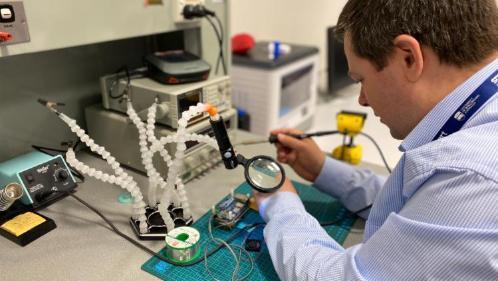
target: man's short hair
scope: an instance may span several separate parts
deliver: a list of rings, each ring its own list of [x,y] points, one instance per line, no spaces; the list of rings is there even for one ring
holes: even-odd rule
[[[417,39],[421,45],[429,47],[436,53],[442,63],[462,67],[478,63],[498,49],[498,16],[496,0],[349,0],[340,14],[336,31],[338,38],[343,39],[346,32],[351,35],[352,48],[356,55],[370,60],[380,70],[385,66],[394,46],[393,41],[398,35],[407,34]]]

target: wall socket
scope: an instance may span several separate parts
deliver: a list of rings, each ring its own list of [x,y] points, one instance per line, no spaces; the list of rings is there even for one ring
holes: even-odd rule
[[[25,14],[23,2],[17,1],[11,2],[0,2],[0,35],[3,35],[0,38],[0,46],[21,43],[30,41],[27,22]],[[5,35],[8,35],[9,39],[5,40]]]
[[[192,20],[187,20],[183,17],[182,12],[185,5],[196,5],[200,4],[204,6],[205,0],[173,0],[172,2],[173,18],[176,23],[182,23],[187,21],[191,21]]]

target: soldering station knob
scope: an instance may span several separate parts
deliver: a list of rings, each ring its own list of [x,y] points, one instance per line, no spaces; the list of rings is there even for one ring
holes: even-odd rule
[[[62,170],[60,170],[56,172],[56,176],[59,180],[64,181],[66,181],[67,180],[69,176],[67,172],[68,171]]]

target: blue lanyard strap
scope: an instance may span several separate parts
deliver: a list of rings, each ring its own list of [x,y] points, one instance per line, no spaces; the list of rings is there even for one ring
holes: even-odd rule
[[[447,136],[460,130],[469,118],[478,111],[488,100],[498,92],[498,69],[493,74],[484,81],[462,104],[453,114],[444,125],[436,135],[433,140],[436,140]]]

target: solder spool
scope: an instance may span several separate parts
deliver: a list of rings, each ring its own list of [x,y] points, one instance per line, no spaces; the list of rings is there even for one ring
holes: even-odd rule
[[[188,263],[195,260],[201,256],[199,243],[200,239],[200,235],[199,231],[194,228],[186,226],[181,227],[175,228],[169,232],[166,237],[166,254],[168,258],[178,263]]]

